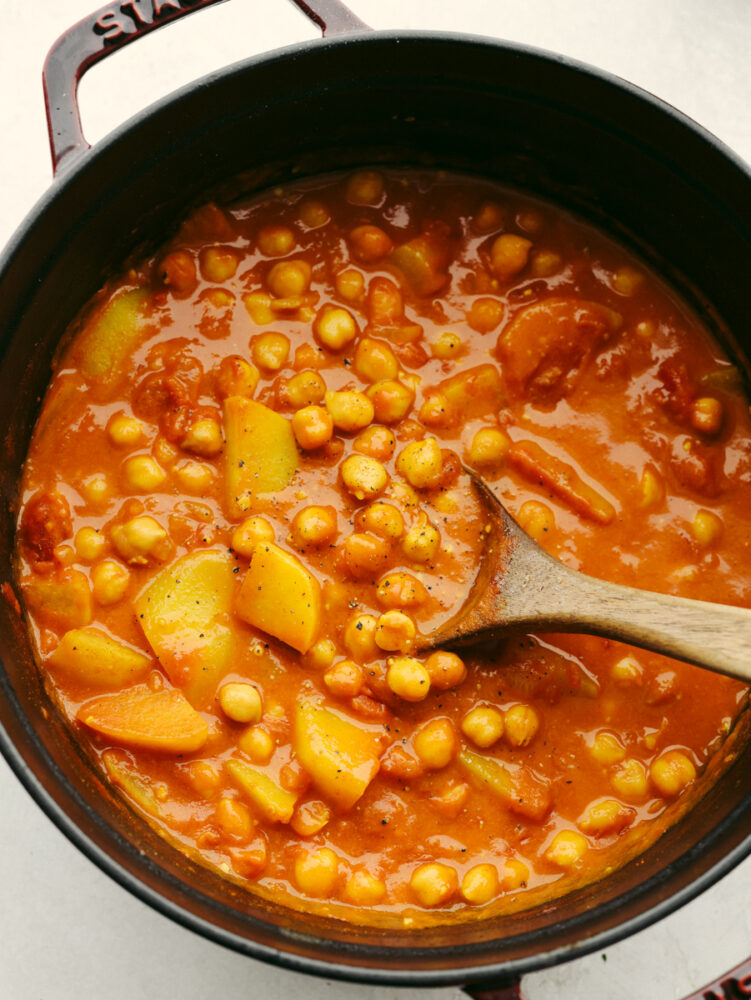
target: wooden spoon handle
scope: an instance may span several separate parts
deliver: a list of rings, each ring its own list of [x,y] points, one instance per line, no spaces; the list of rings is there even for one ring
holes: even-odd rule
[[[513,617],[517,624],[526,623],[562,630],[598,634],[696,664],[745,681],[751,681],[751,610],[720,604],[686,599],[639,590],[598,580],[567,568],[540,551],[542,558],[526,580],[525,611],[515,606]],[[535,616],[531,602],[536,591],[538,605],[545,612]],[[516,605],[522,595],[517,593]]]

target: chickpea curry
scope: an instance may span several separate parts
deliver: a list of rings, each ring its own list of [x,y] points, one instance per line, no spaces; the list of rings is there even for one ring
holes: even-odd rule
[[[751,425],[740,376],[704,328],[635,257],[562,210],[489,182],[428,171],[360,171],[296,183],[224,207],[207,203],[192,214],[163,249],[111,280],[76,322],[59,355],[25,466],[18,536],[18,581],[40,665],[52,694],[85,746],[130,805],[184,853],[249,889],[292,906],[359,922],[413,926],[523,909],[601,877],[645,849],[691,803],[745,703],[746,688],[732,680],[601,638],[529,634],[474,651],[417,653],[417,641],[454,615],[468,594],[488,534],[463,465],[481,474],[528,533],[566,565],[619,583],[751,607]]]

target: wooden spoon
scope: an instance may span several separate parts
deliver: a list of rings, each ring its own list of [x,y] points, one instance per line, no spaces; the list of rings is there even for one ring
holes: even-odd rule
[[[549,555],[517,525],[489,487],[473,473],[466,469],[486,517],[487,540],[476,580],[462,609],[440,629],[418,642],[421,649],[465,645],[493,638],[509,630],[527,629],[595,634],[641,647],[751,682],[751,611],[726,605],[674,597],[605,582],[570,569]],[[608,550],[603,550],[603,567],[607,566]]]

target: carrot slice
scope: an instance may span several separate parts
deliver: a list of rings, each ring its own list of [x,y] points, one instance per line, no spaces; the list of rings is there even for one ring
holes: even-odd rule
[[[138,686],[113,695],[101,696],[82,705],[77,714],[77,720],[102,735],[116,742],[151,750],[177,754],[192,752],[203,746],[208,736],[208,725],[199,713],[195,711],[182,693],[175,690],[153,691],[145,686]]]
[[[551,490],[555,495],[582,516],[602,524],[610,524],[617,514],[614,506],[601,494],[582,479],[573,467],[547,452],[537,443],[530,441],[521,441],[514,444],[509,451],[508,458],[512,465],[528,479]]]

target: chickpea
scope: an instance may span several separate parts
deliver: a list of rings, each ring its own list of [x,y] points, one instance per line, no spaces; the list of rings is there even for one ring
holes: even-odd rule
[[[462,718],[461,730],[468,739],[477,746],[483,748],[490,747],[500,739],[504,732],[504,717],[501,711],[491,706],[479,705]]]
[[[221,284],[234,276],[238,266],[238,256],[232,249],[216,246],[210,246],[202,249],[199,255],[199,264],[202,275],[208,281]]]
[[[644,276],[629,266],[623,266],[615,273],[612,284],[615,291],[624,296],[632,296],[643,282]]]
[[[429,656],[425,664],[430,677],[432,686],[439,690],[446,690],[456,687],[465,680],[467,673],[466,667],[460,657],[454,653],[442,651],[436,651]]]
[[[693,401],[691,413],[691,424],[696,431],[708,435],[716,435],[722,428],[724,413],[722,404],[718,399],[711,397],[703,397]]]
[[[243,723],[255,723],[260,720],[262,712],[262,703],[260,694],[253,684],[236,682],[224,684],[219,692],[219,704],[225,715],[232,721]]]
[[[387,379],[375,383],[367,389],[367,395],[372,403],[376,420],[380,423],[389,424],[395,423],[403,419],[409,411],[414,401],[414,393],[407,385],[395,380]]]
[[[354,301],[362,296],[364,289],[364,277],[360,272],[352,268],[348,268],[338,273],[335,279],[335,286],[337,294],[348,301]]]
[[[526,266],[532,245],[531,241],[523,237],[509,233],[504,233],[497,237],[493,243],[491,250],[491,266],[497,277],[502,281],[507,281],[516,276]]]
[[[347,309],[326,305],[318,312],[313,328],[315,336],[323,346],[333,351],[340,351],[354,340],[358,332],[357,324],[351,313]]]
[[[297,805],[290,822],[292,829],[300,836],[312,836],[321,831],[329,822],[331,815],[329,807],[323,802],[319,800],[314,800]]]
[[[249,293],[243,297],[244,304],[249,315],[253,322],[257,325],[265,325],[270,323],[275,319],[275,314],[271,307],[271,298],[267,293],[258,291]]]
[[[107,538],[96,529],[89,527],[82,527],[76,534],[74,541],[75,551],[79,558],[84,561],[92,562],[101,557],[107,547]]]
[[[514,858],[508,858],[504,863],[501,875],[501,888],[505,891],[512,891],[520,888],[526,886],[529,879],[530,873],[528,866],[518,859]]]
[[[497,868],[493,864],[483,863],[473,867],[466,872],[462,880],[460,891],[463,899],[467,902],[474,905],[480,905],[488,902],[498,894],[499,888],[499,880]]]
[[[175,467],[174,474],[180,486],[185,492],[201,495],[210,487],[214,477],[214,471],[211,466],[193,461],[186,461]]]
[[[459,335],[450,331],[444,331],[431,346],[431,351],[433,356],[441,360],[451,360],[460,356],[464,350],[464,343]]]
[[[194,292],[198,283],[198,279],[194,259],[186,251],[173,251],[164,257],[159,268],[161,280],[173,293],[177,298],[185,298]]]
[[[549,862],[561,868],[571,868],[582,858],[588,847],[587,840],[582,834],[572,830],[563,830],[556,834],[544,855]]]
[[[649,467],[644,468],[640,481],[641,507],[653,507],[661,503],[665,496],[665,488],[663,479],[657,472]]]
[[[328,443],[333,435],[334,426],[331,414],[321,406],[313,405],[304,407],[296,412],[292,418],[292,427],[298,445],[305,450],[311,450],[319,448]]]
[[[295,516],[291,525],[291,532],[294,544],[297,548],[320,547],[330,544],[338,533],[336,510],[330,506],[311,505],[300,510]]]
[[[380,461],[386,461],[392,456],[396,442],[394,435],[388,428],[377,425],[371,425],[359,434],[353,442],[353,449]]]
[[[381,174],[372,170],[363,170],[353,173],[346,184],[346,198],[351,204],[360,205],[375,205],[379,204],[384,194],[384,180]]]
[[[490,332],[500,324],[504,315],[504,305],[496,299],[489,297],[481,297],[474,300],[467,314],[467,321],[469,326],[478,333],[483,334]]]
[[[657,791],[662,797],[674,797],[695,780],[697,773],[694,764],[686,754],[677,750],[670,750],[653,762],[650,769],[651,780]]]
[[[342,463],[341,470],[342,479],[346,488],[356,499],[361,500],[378,496],[385,488],[388,482],[388,473],[382,464],[374,458],[362,455],[351,455]]]
[[[308,651],[303,658],[306,665],[313,669],[324,671],[328,669],[333,663],[336,655],[336,646],[332,640],[328,639],[320,639]]]
[[[238,740],[238,746],[254,763],[261,764],[268,763],[274,753],[274,742],[269,733],[258,725],[250,725],[241,735]]]
[[[318,372],[309,369],[297,373],[289,379],[286,389],[287,397],[291,405],[296,409],[320,403],[324,400],[326,391],[326,383]]]
[[[344,892],[345,898],[357,906],[370,906],[379,904],[384,899],[386,892],[386,887],[383,881],[364,871],[356,871],[346,883]]]
[[[358,376],[364,380],[373,383],[385,380],[395,379],[399,371],[399,363],[392,349],[386,342],[368,337],[363,337],[359,342],[356,349],[354,359],[354,369]]]
[[[306,198],[300,203],[299,210],[299,217],[301,222],[309,229],[315,229],[327,224],[331,218],[329,211],[323,203],[317,200],[310,198]]]
[[[699,509],[695,515],[691,527],[695,540],[703,547],[708,547],[718,540],[722,533],[723,527],[722,521],[716,514],[709,510],[703,509]]]
[[[363,671],[360,666],[351,660],[343,660],[330,668],[324,675],[324,682],[330,693],[336,697],[351,698],[358,696],[364,681]]]
[[[194,761],[187,765],[186,771],[189,782],[192,788],[200,795],[205,798],[210,798],[220,785],[222,780],[220,775],[211,765],[204,761]]]
[[[428,594],[424,585],[412,575],[401,571],[389,574],[380,581],[377,588],[377,599],[383,606],[400,608],[409,607],[416,607],[428,600]]]
[[[103,503],[111,493],[111,487],[107,477],[103,474],[97,474],[88,478],[83,485],[83,490],[87,499],[93,504]]]
[[[441,450],[435,438],[426,439],[412,442],[405,447],[397,457],[397,469],[411,485],[417,489],[424,489],[433,487],[437,485],[443,471],[443,460]]]
[[[344,646],[351,657],[360,663],[368,662],[380,655],[380,651],[375,641],[375,635],[377,627],[377,618],[371,614],[357,614],[350,618],[345,628],[344,639]]]
[[[354,258],[366,264],[373,264],[383,259],[393,248],[393,242],[384,230],[377,226],[365,224],[356,227],[349,233],[349,241]]]
[[[284,256],[291,252],[296,246],[295,234],[290,228],[280,225],[270,225],[262,228],[258,234],[258,247],[261,253],[268,257],[277,257]]]
[[[430,690],[430,678],[428,672],[420,661],[414,658],[405,656],[390,658],[386,679],[388,687],[392,692],[406,701],[415,702],[425,700]]]
[[[635,657],[629,655],[622,658],[615,663],[611,669],[611,675],[614,681],[621,686],[639,686],[642,682],[643,669],[641,665]]]
[[[455,757],[458,747],[456,733],[452,722],[446,718],[434,719],[420,727],[413,737],[414,750],[424,767],[429,770],[438,770],[447,766]]]
[[[344,557],[347,568],[352,576],[356,579],[362,579],[376,575],[385,568],[390,556],[390,545],[383,538],[363,533],[353,533],[344,542]]]
[[[505,739],[511,747],[523,747],[528,745],[539,730],[540,722],[538,714],[531,706],[518,704],[507,710],[505,714]]]
[[[522,504],[518,514],[518,523],[532,538],[539,542],[555,527],[555,517],[550,507],[542,502],[530,500]]]
[[[117,552],[125,561],[135,565],[145,565],[150,557],[162,562],[171,554],[172,548],[167,531],[153,518],[147,515],[134,518],[125,523],[114,526],[111,530],[112,542]]]
[[[505,215],[503,209],[496,202],[483,202],[474,218],[474,223],[476,228],[481,231],[488,231],[499,228],[505,222]]]
[[[246,806],[237,800],[224,796],[218,802],[215,813],[216,822],[226,834],[239,840],[246,840],[250,837],[255,824]]]
[[[533,277],[540,278],[544,278],[549,277],[559,271],[563,263],[560,255],[552,250],[540,249],[533,254],[531,259],[530,270]]]
[[[622,761],[611,778],[611,784],[616,794],[626,799],[641,799],[647,795],[648,787],[646,766],[636,758],[627,758]]]
[[[126,595],[130,582],[130,573],[126,568],[113,560],[105,560],[93,567],[91,574],[93,595],[98,604],[102,606],[109,606],[118,602]]]
[[[599,763],[606,766],[620,762],[626,757],[626,751],[621,742],[615,734],[605,731],[600,731],[595,736],[590,751],[593,758]]]
[[[544,219],[540,213],[534,209],[529,208],[519,212],[516,217],[517,225],[524,231],[534,235],[540,232],[544,226]]]
[[[155,490],[164,483],[167,477],[165,472],[159,465],[153,457],[146,455],[137,455],[127,459],[124,465],[124,473],[126,482],[129,488],[136,491],[149,493]]]
[[[503,432],[496,428],[482,428],[475,433],[467,453],[467,460],[470,465],[481,468],[499,466],[504,460],[509,450],[511,443],[509,439]]]
[[[336,855],[330,848],[324,847],[298,855],[294,864],[295,881],[300,891],[308,895],[316,897],[326,897],[332,893],[337,879],[338,871],[338,859]]]
[[[108,436],[113,445],[120,447],[131,447],[137,445],[143,437],[143,427],[140,421],[123,413],[119,413],[111,417],[107,425]]]
[[[270,522],[262,516],[251,516],[242,522],[233,532],[231,540],[231,547],[233,551],[242,556],[249,558],[253,555],[255,545],[259,542],[273,542],[275,538],[275,532]]]
[[[311,268],[307,261],[301,259],[285,261],[276,264],[271,268],[267,280],[267,285],[271,293],[277,298],[292,298],[301,296],[308,291],[312,275]]]
[[[187,434],[181,442],[181,447],[185,450],[207,457],[212,457],[216,455],[222,450],[223,444],[221,429],[217,421],[212,418],[199,418],[190,427]]]
[[[636,811],[623,805],[613,798],[590,803],[580,818],[578,824],[583,832],[592,836],[597,837],[622,830],[632,822]]]
[[[374,414],[373,404],[365,394],[355,390],[345,390],[341,391],[328,391],[325,395],[326,407],[331,415],[335,427],[346,432],[353,432],[361,430],[372,422]]]
[[[399,509],[392,504],[382,501],[376,501],[360,511],[359,519],[362,529],[385,539],[395,540],[401,537],[404,531],[404,520]]]
[[[252,397],[259,381],[259,373],[257,369],[238,355],[231,355],[222,359],[217,376],[217,390],[219,397],[223,399],[232,396],[239,396]]]
[[[447,865],[439,863],[428,863],[420,866],[414,871],[410,880],[410,887],[421,905],[427,907],[442,906],[449,902],[456,893],[458,888],[458,879],[456,871]]]
[[[391,652],[404,652],[412,647],[416,634],[416,627],[414,621],[404,612],[397,610],[391,610],[386,612],[379,617],[375,636],[375,640],[380,649]]]
[[[425,514],[421,513],[402,541],[402,550],[406,558],[414,562],[429,563],[435,556],[440,544],[440,535],[437,528],[428,520]]]
[[[290,343],[288,338],[281,333],[269,332],[254,338],[251,343],[251,353],[254,363],[260,368],[272,372],[279,371],[287,362],[289,357]]]

